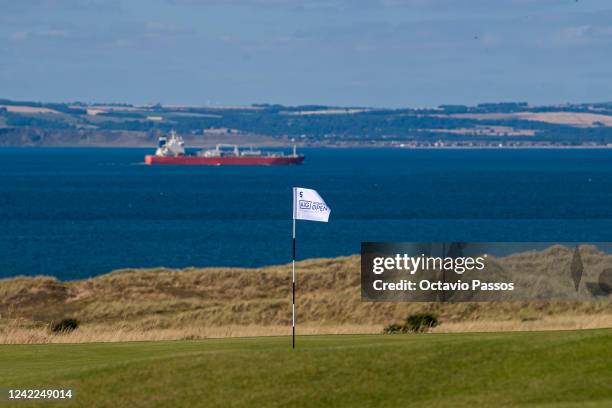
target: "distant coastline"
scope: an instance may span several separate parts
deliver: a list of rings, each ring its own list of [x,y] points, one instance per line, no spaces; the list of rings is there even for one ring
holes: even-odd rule
[[[530,105],[524,102],[485,103],[474,106],[446,105],[430,108],[410,108],[392,109],[367,107],[293,106],[262,104],[246,106],[197,106],[109,104],[87,103],[53,103],[0,99],[0,146],[80,146],[103,147],[154,147],[159,135],[174,130],[182,136],[189,147],[209,147],[219,143],[275,147],[293,145],[315,147],[383,147],[432,148],[605,148],[612,146],[612,102],[547,105]]]
[[[297,144],[298,149],[307,148],[344,149],[387,149],[410,150],[571,150],[575,149],[592,150],[603,150],[612,149],[612,145],[532,145],[510,146],[506,145],[500,146],[489,145],[469,146],[402,146],[382,144],[323,144],[303,145]],[[75,149],[81,148],[120,149],[155,149],[154,145],[97,144],[54,144],[34,145],[30,144],[26,145],[0,145],[0,149],[30,149],[58,148]],[[286,143],[264,143],[260,144],[246,143],[238,143],[236,145],[275,150],[282,149],[290,149],[294,145]],[[187,147],[189,150],[214,147],[214,144],[201,144]]]

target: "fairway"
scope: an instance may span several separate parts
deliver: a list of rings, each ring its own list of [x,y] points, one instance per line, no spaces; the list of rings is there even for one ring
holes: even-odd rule
[[[37,345],[0,345],[0,387],[70,387],[76,391],[76,403],[68,406],[129,406],[278,407],[285,406],[304,407],[447,406],[458,407],[480,405],[511,406],[554,406],[573,407],[612,406],[612,329],[591,331],[448,334],[308,336],[298,337],[297,350],[290,349],[290,337],[223,339],[196,341]]]

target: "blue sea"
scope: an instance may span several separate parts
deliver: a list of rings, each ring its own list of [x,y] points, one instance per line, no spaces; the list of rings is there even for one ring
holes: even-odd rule
[[[140,163],[149,149],[57,148],[0,148],[0,276],[49,274],[65,280],[88,277],[127,267],[262,266],[291,261],[291,186],[311,187],[319,191],[333,211],[329,223],[297,222],[297,258],[326,257],[359,253],[361,241],[612,241],[612,150],[565,149],[517,150],[303,149],[307,160],[300,166],[244,167],[150,167]]]

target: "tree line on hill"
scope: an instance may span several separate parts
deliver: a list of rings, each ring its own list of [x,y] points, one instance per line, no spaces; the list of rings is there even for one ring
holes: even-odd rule
[[[460,134],[455,129],[473,129],[485,127],[499,127],[532,131],[534,135],[528,138],[529,142],[538,142],[573,145],[586,143],[605,144],[612,143],[612,128],[604,126],[580,127],[534,121],[515,118],[484,118],[478,119],[448,116],[454,114],[516,113],[525,111],[534,112],[593,112],[612,115],[612,103],[530,107],[524,102],[485,103],[474,106],[456,105],[443,105],[433,109],[386,109],[348,108],[340,108],[317,105],[287,107],[282,105],[261,104],[243,108],[223,109],[211,107],[197,107],[175,108],[156,105],[141,107],[124,104],[102,105],[102,110],[95,115],[88,115],[88,108],[99,106],[80,103],[69,103],[16,102],[0,98],[0,105],[37,107],[54,110],[53,114],[18,112],[0,109],[0,126],[7,128],[30,128],[66,131],[84,129],[97,129],[101,131],[127,131],[151,133],[167,132],[172,129],[185,134],[200,134],[207,129],[233,129],[238,132],[320,143],[385,142],[392,140],[400,142],[430,142],[442,140],[454,143],[462,141],[479,142],[498,142],[503,135],[503,142],[525,142],[526,136],[482,133]],[[323,112],[331,110],[347,113],[333,114]],[[108,109],[109,105],[119,109]]]

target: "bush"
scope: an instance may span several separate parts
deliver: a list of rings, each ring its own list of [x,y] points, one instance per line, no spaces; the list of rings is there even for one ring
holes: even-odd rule
[[[410,332],[424,332],[438,325],[439,324],[438,319],[436,315],[432,313],[418,313],[409,316],[406,320],[406,326]]]
[[[398,323],[394,323],[389,325],[384,328],[383,333],[388,334],[406,333],[405,332],[405,325],[397,324]]]
[[[54,333],[67,333],[77,329],[79,325],[78,320],[73,318],[65,318],[57,323],[51,325],[51,331]]]
[[[420,333],[425,332],[439,324],[437,316],[431,313],[418,313],[409,316],[406,320],[404,324],[400,324],[394,323],[389,325],[384,328],[383,333],[387,334],[408,333]]]

